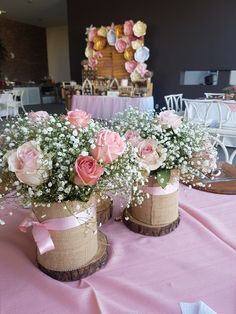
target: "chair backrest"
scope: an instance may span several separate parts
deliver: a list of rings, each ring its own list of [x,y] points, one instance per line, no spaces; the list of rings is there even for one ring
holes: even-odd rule
[[[184,105],[182,100],[183,98],[183,94],[174,94],[172,95],[168,95],[164,96],[165,102],[166,100],[167,109],[169,110],[173,110],[177,112],[181,112],[184,111]]]
[[[223,93],[204,93],[205,97],[208,99],[221,99],[223,100],[225,98],[225,94]]]
[[[231,126],[236,128],[236,101],[235,103],[224,101],[218,100],[209,100],[187,99],[183,99],[186,108],[185,113],[185,117],[188,121],[192,121],[192,122],[201,124],[207,127],[220,128],[230,128]]]
[[[223,161],[228,163],[233,164],[234,160],[236,157],[236,148],[227,147],[224,142],[224,140],[219,137],[215,136],[212,136],[210,137],[212,145],[217,148],[218,154],[218,162],[222,162]]]

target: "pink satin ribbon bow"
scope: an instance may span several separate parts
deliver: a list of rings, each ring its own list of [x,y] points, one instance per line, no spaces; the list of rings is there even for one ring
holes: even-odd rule
[[[94,207],[85,210],[73,216],[66,217],[46,220],[42,222],[37,221],[35,216],[31,214],[25,218],[19,226],[20,231],[25,232],[27,231],[27,228],[32,227],[32,234],[35,241],[39,250],[40,254],[43,254],[56,248],[55,247],[49,232],[49,230],[57,231],[61,231],[77,227],[85,223],[95,215],[94,211],[95,211]]]
[[[179,187],[179,182],[177,181],[178,182],[171,183],[167,185],[164,189],[160,187],[144,187],[143,190],[144,192],[154,196],[161,195],[165,195],[173,193],[177,191]]]

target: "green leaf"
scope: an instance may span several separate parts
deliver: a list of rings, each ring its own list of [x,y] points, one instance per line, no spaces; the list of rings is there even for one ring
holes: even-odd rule
[[[162,188],[165,188],[169,182],[171,174],[171,173],[170,169],[162,169],[158,171],[156,176],[157,180],[157,181]]]

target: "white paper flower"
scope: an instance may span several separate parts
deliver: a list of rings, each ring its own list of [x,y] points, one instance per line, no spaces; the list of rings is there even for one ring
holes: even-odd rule
[[[135,23],[133,27],[134,35],[138,37],[144,36],[146,33],[147,25],[141,21],[137,21],[139,22]]]

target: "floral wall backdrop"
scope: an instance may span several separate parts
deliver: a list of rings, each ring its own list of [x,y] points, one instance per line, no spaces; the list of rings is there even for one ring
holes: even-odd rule
[[[226,73],[222,72],[217,86],[180,86],[180,72],[186,70],[236,70],[236,46],[232,40],[236,26],[235,11],[235,0],[226,1],[200,0],[195,2],[186,0],[178,1],[159,1],[153,0],[136,2],[123,0],[111,2],[107,0],[100,1],[86,1],[80,2],[71,0],[67,0],[68,6],[69,39],[70,49],[70,60],[72,79],[81,81],[81,67],[80,62],[85,58],[84,51],[86,46],[85,37],[85,28],[92,24],[96,26],[109,25],[113,22],[117,25],[126,20],[145,21],[148,30],[145,39],[145,44],[150,50],[150,57],[148,61],[148,68],[155,72],[153,76],[155,103],[164,104],[163,95],[182,92],[188,98],[201,97],[204,92],[221,92],[223,88],[228,85]]]

